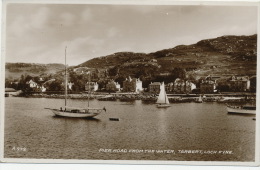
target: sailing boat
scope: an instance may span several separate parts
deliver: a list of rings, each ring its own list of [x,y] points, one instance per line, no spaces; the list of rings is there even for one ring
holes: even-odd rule
[[[203,102],[202,98],[201,94],[198,99],[194,101],[197,103],[202,103]]]
[[[89,107],[89,103],[90,87],[90,83],[87,83],[89,84],[88,89],[88,107],[84,108],[70,107],[67,106],[67,76],[66,59],[66,48],[68,47],[65,47],[65,106],[64,108],[60,107],[60,109],[44,108],[51,110],[54,114],[54,115],[58,116],[67,117],[84,118],[91,118],[98,115],[104,110],[106,111],[105,106],[102,110],[102,108],[93,108]],[[89,77],[89,79],[88,81],[90,82],[90,73],[88,73]]]
[[[157,107],[159,108],[163,108],[170,107],[169,102],[165,89],[164,83],[164,81],[160,87],[160,91],[156,104],[157,102]]]

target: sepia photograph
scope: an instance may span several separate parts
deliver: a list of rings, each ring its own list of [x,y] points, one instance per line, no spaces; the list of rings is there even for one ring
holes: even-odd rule
[[[3,1],[2,24],[1,91],[1,162],[53,163],[96,163],[139,164],[249,165],[254,166],[259,165],[259,116],[255,113],[258,111],[257,64],[259,9],[259,2],[224,2],[220,3],[195,1],[191,3],[176,1],[141,2],[99,1],[60,1],[56,2],[46,1]]]

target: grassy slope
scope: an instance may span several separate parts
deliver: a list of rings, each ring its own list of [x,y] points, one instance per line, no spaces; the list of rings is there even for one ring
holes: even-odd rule
[[[253,35],[251,36],[224,36],[212,39],[199,41],[198,43],[190,45],[180,45],[170,49],[166,49],[152,53],[144,54],[146,53],[120,52],[105,56],[92,59],[81,64],[75,67],[85,67],[103,69],[108,69],[116,67],[121,75],[134,75],[145,72],[146,75],[157,73],[162,73],[169,72],[176,67],[181,67],[186,69],[190,73],[199,76],[203,76],[211,74],[214,75],[230,75],[234,74],[243,75],[256,75],[256,55],[257,35]],[[14,79],[19,78],[22,74],[26,74],[34,76],[38,76],[44,74],[53,74],[64,69],[64,65],[60,64],[36,64],[14,63],[6,63],[6,77]],[[157,60],[157,62],[150,62],[152,58]]]
[[[6,63],[6,69],[5,74],[6,78],[12,79],[16,79],[20,78],[22,74],[25,75],[37,76],[44,75],[54,74],[59,71],[64,69],[64,65],[60,64],[39,64],[21,63]]]
[[[256,49],[257,35],[253,35],[251,36],[224,36],[212,39],[199,41],[198,43],[190,45],[181,45],[170,49],[166,49],[152,53],[147,54],[141,53],[123,52],[92,59],[78,66],[83,66],[95,68],[110,68],[116,66],[120,69],[124,69],[126,73],[136,72],[144,67],[145,63],[152,59],[156,59],[160,67],[158,72],[170,72],[173,68],[178,67],[186,68],[190,72],[200,76],[204,76],[209,74],[222,75],[240,74],[241,75],[256,75]],[[127,67],[128,63],[138,65],[134,67]],[[143,61],[143,65],[139,63]]]

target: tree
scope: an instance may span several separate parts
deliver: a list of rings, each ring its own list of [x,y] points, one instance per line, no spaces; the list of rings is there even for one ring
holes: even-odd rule
[[[118,82],[119,83],[121,87],[123,87],[123,83],[126,79],[126,77],[124,76],[120,76],[116,78],[115,81],[116,82]]]
[[[170,82],[168,78],[168,76],[163,76],[157,75],[159,76],[155,76],[152,81],[155,82],[162,82],[169,83]]]
[[[48,91],[60,91],[64,89],[62,85],[62,81],[58,80],[54,80],[56,81],[51,82],[48,87]]]
[[[187,75],[186,76],[187,80],[191,81],[192,83],[197,84],[198,82],[197,78],[195,77],[197,76],[191,73]]]
[[[77,92],[81,91],[85,91],[85,85],[88,81],[88,77],[87,79],[88,76],[86,76],[83,74],[81,74],[79,75],[73,72],[72,71],[69,75],[69,78],[70,82],[74,83],[73,87],[72,85],[72,90]]]
[[[18,82],[17,84],[18,80],[14,79],[15,80],[11,79],[6,78],[5,81],[5,88],[12,88],[18,90]]]
[[[17,88],[18,89],[23,91],[25,95],[30,94],[33,90],[34,89],[30,88],[29,84],[26,83],[33,79],[33,77],[29,75],[23,76],[25,75],[21,75],[20,81],[19,82]]]
[[[182,79],[186,79],[186,70],[183,68],[181,68],[177,67],[173,69],[170,74],[170,77],[173,81],[178,78]]]
[[[148,88],[150,83],[152,82],[152,81],[151,77],[146,78],[140,79],[142,80],[142,84],[143,88]]]
[[[115,76],[119,73],[119,69],[118,66],[116,66],[108,70],[109,77],[110,76]]]
[[[200,88],[200,84],[204,81],[205,81],[205,77],[200,77],[197,81],[196,87],[199,88]]]
[[[144,75],[144,71],[142,70],[138,70],[137,72],[136,70],[135,77],[137,77],[138,78]]]

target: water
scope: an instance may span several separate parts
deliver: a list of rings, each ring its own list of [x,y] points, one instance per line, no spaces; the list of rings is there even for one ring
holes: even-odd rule
[[[94,107],[106,107],[107,112],[92,119],[54,117],[51,111],[44,109],[45,107],[58,108],[64,105],[64,100],[60,99],[32,98],[18,98],[10,97],[5,99],[5,137],[4,158],[27,158],[72,159],[131,160],[164,160],[187,161],[254,161],[255,153],[255,122],[252,116],[234,115],[227,114],[225,105],[216,103],[189,103],[171,104],[171,107],[166,109],[159,109],[153,104],[146,104],[139,100],[131,103],[115,101],[100,101],[94,100],[90,101],[90,105]],[[87,102],[83,100],[69,100],[68,105],[82,107],[87,105]],[[119,118],[121,121],[110,121],[109,118]],[[194,153],[186,153],[192,151]]]

